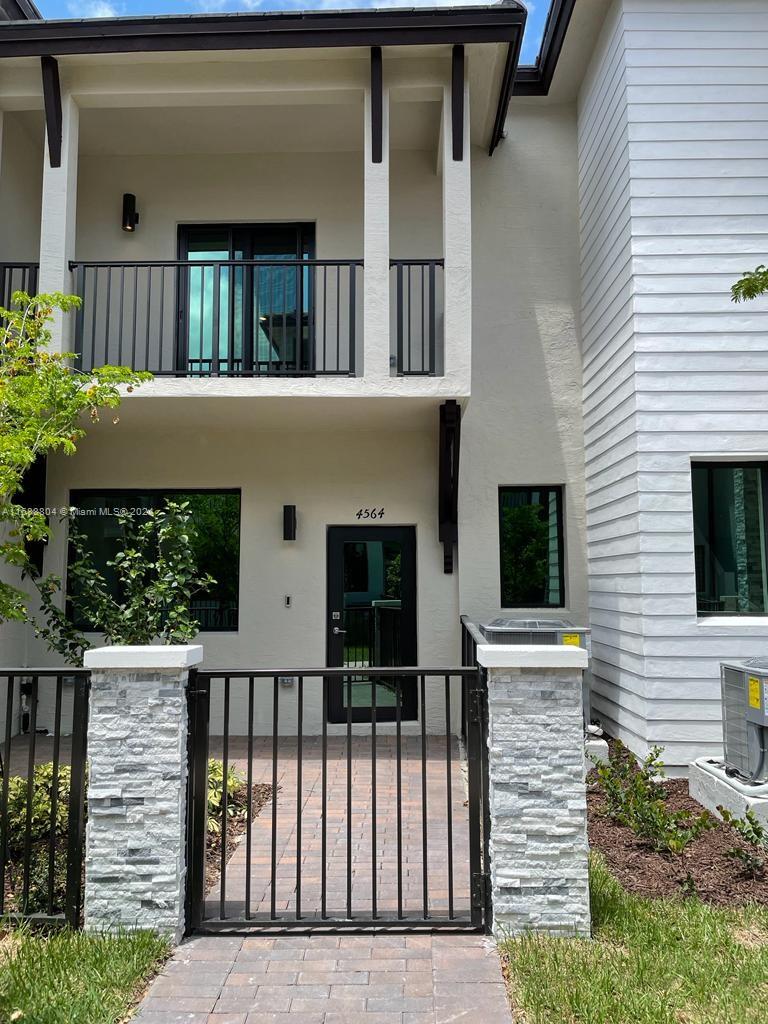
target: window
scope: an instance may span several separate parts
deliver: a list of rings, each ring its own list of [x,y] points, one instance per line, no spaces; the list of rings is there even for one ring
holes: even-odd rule
[[[692,464],[692,482],[697,606],[699,615],[763,615],[768,613],[768,573],[766,569],[766,488],[768,463],[740,463]]]
[[[530,608],[563,607],[564,597],[563,489],[557,485],[536,487],[501,487],[499,493],[500,559],[501,577],[501,606],[508,608]]]
[[[192,602],[192,613],[199,623],[201,632],[218,631],[236,631],[238,627],[240,522],[240,493],[236,491],[173,491],[115,490],[105,491],[84,490],[71,492],[70,503],[81,511],[76,523],[89,544],[97,567],[114,590],[118,586],[114,574],[106,565],[116,554],[120,529],[114,509],[160,508],[168,500],[189,502],[197,534],[194,545],[198,571],[211,575],[217,582],[208,592],[197,594]],[[79,629],[90,629],[89,623],[75,621]]]

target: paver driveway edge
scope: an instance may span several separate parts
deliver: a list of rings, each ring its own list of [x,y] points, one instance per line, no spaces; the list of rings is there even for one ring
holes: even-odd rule
[[[512,1018],[507,1001],[498,952],[492,939],[478,934],[428,934],[406,935],[379,933],[368,935],[323,935],[264,937],[199,936],[182,943],[149,990],[134,1020],[143,1024],[357,1024],[511,1024]]]

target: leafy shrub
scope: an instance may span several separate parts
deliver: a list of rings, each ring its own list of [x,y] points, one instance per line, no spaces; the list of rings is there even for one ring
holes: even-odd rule
[[[222,832],[222,826],[224,785],[224,768],[222,760],[210,759],[208,763],[207,823],[208,833],[217,836]],[[227,770],[227,821],[242,819],[247,813],[247,786],[242,777],[230,764]]]
[[[29,863],[29,887],[27,899],[23,904],[24,853],[27,822],[28,783],[26,778],[13,776],[8,779],[8,798],[6,847],[8,864],[8,875],[13,904],[23,913],[45,912],[49,906],[49,857],[51,834],[53,838],[52,906],[55,913],[62,910],[65,902],[66,884],[66,858],[69,796],[71,775],[70,766],[60,765],[55,787],[53,763],[36,765],[34,770],[29,833],[30,850]],[[53,796],[55,790],[56,796],[55,816],[53,812]]]
[[[54,791],[54,772],[52,763],[43,763],[34,768],[30,821],[29,886],[27,900],[23,902],[25,840],[27,823],[28,782],[25,777],[11,776],[8,780],[8,803],[6,844],[9,908],[25,914],[49,911],[49,890],[54,914],[65,908],[67,862],[68,804],[72,771],[68,765],[60,765],[55,790],[57,796],[55,814],[52,819],[52,798]],[[208,763],[208,832],[213,837],[221,836],[222,826],[224,773],[222,760],[210,759]],[[244,819],[247,813],[247,784],[240,774],[230,765],[227,772],[227,817],[230,822]],[[52,888],[50,884],[50,845],[52,829],[54,850]]]
[[[33,844],[49,840],[52,826],[52,798],[54,790],[54,763],[36,765],[33,775],[33,791],[30,820],[30,839]],[[8,781],[8,796],[7,819],[8,828],[7,851],[9,859],[13,860],[23,855],[27,817],[28,782],[26,778],[11,776]],[[55,837],[66,836],[68,821],[68,805],[71,777],[70,766],[59,765],[56,789],[56,812],[53,826]]]
[[[706,810],[697,815],[684,810],[672,811],[667,806],[664,785],[664,770],[660,758],[663,748],[654,746],[639,766],[630,752],[619,742],[609,755],[609,760],[600,762],[596,767],[598,782],[604,795],[609,816],[649,843],[658,852],[680,856],[692,842],[716,824],[712,815]]]
[[[740,862],[746,874],[754,878],[761,878],[765,875],[768,864],[768,830],[760,821],[752,810],[748,809],[743,818],[737,818],[723,806],[718,806],[718,810],[725,822],[729,825],[753,848],[755,852],[736,847],[728,851],[728,856]]]

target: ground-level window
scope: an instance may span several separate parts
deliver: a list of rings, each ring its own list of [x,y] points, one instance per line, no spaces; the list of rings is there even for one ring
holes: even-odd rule
[[[240,491],[125,490],[72,490],[69,503],[80,511],[77,521],[78,528],[85,537],[93,556],[95,565],[116,593],[117,585],[114,573],[107,565],[117,553],[121,528],[114,510],[154,509],[163,507],[167,500],[188,502],[191,509],[196,536],[193,545],[198,570],[203,574],[210,574],[217,582],[209,591],[196,595],[192,602],[192,613],[199,623],[201,631],[235,631],[238,627],[240,534]],[[75,622],[79,629],[89,629],[88,622]]]
[[[564,597],[563,488],[559,486],[533,486],[529,487],[500,487],[499,494],[500,560],[501,580],[501,606],[507,608],[530,608],[563,607]]]
[[[756,462],[740,463],[692,463],[692,484],[697,606],[699,614],[748,615],[768,615],[768,576],[766,556],[766,508],[768,464]]]

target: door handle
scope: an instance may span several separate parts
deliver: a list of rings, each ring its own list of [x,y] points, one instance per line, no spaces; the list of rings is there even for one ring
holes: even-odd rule
[[[336,626],[333,629],[333,635],[346,635],[347,631]]]

